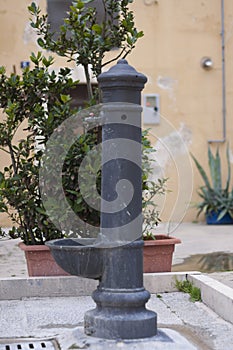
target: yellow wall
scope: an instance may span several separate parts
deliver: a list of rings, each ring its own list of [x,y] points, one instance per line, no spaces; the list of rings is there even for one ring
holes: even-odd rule
[[[221,0],[160,0],[156,1],[150,0],[136,0],[132,7],[135,13],[137,26],[144,31],[145,35],[140,41],[130,58],[130,62],[149,77],[149,82],[146,87],[145,93],[159,93],[161,98],[161,113],[163,117],[160,125],[152,128],[152,134],[157,136],[166,135],[166,143],[169,147],[169,151],[174,150],[174,136],[169,142],[168,138],[171,133],[167,121],[171,122],[174,127],[181,132],[189,149],[207,169],[207,155],[208,139],[222,139],[222,52],[221,21]],[[185,201],[192,182],[190,168],[185,177],[185,172],[189,164],[181,149],[175,151],[176,156],[174,160],[176,167],[171,162],[167,167],[167,173],[171,180],[167,186],[174,192],[166,196],[170,198],[166,203],[166,210],[163,211],[165,220],[170,217],[172,209],[179,193],[183,199],[179,198],[173,219],[181,217],[182,205]],[[225,0],[225,58],[226,80],[226,116],[227,138],[233,150],[233,117],[231,112],[233,105],[232,91],[233,83],[233,72],[232,68],[233,56],[233,1]],[[195,190],[203,183],[195,167],[193,165],[193,188],[192,203],[199,200]],[[214,65],[212,70],[207,71],[202,68],[200,62],[203,56],[208,56],[212,58]],[[188,209],[185,216],[185,220],[190,221],[195,220],[196,210]],[[213,151],[218,146],[223,150],[225,158],[225,144],[212,144]],[[180,174],[182,179],[180,184],[177,178]],[[151,4],[146,6],[145,2]]]
[[[184,220],[189,221],[195,220],[196,210],[187,208],[189,193],[192,194],[192,201],[198,201],[196,190],[202,183],[201,179],[188,155],[190,151],[207,167],[207,148],[209,139],[222,139],[222,74],[221,21],[221,0],[135,0],[131,6],[134,13],[138,29],[143,30],[145,35],[138,43],[132,54],[128,57],[128,61],[139,71],[148,76],[148,82],[143,93],[158,93],[160,97],[161,117],[160,124],[152,127],[150,134],[152,142],[158,150],[156,157],[159,164],[164,167],[164,175],[169,177],[168,188],[173,191],[167,195],[162,212],[163,220],[179,221],[185,215]],[[5,65],[10,73],[16,66],[16,71],[20,73],[20,62],[28,59],[31,52],[35,52],[40,48],[35,44],[36,36],[29,24],[29,14],[26,8],[32,1],[24,0],[0,0],[0,65]],[[233,132],[233,72],[232,68],[233,56],[233,0],[225,0],[225,57],[226,79],[226,114],[227,140],[232,144]],[[214,61],[213,69],[207,71],[200,66],[201,58],[208,55]],[[64,65],[63,59],[56,58],[56,66]],[[224,150],[226,144],[212,144],[213,150],[217,145]],[[38,0],[40,7],[45,8],[45,0]],[[169,151],[165,155],[161,144],[166,146]],[[176,129],[181,136],[179,141]],[[2,155],[0,164],[4,163]],[[157,143],[160,137],[161,145]]]

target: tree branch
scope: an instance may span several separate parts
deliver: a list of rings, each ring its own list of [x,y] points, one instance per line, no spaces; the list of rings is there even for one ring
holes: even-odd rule
[[[91,82],[88,66],[88,64],[84,64],[86,65],[83,65],[86,79],[87,85],[88,99],[91,100],[93,99],[93,94]]]
[[[121,56],[125,50],[125,48],[123,48],[119,54],[114,58],[102,64],[102,68],[107,65],[113,62],[114,62],[121,57]]]
[[[12,146],[10,142],[8,145],[9,151],[11,158],[13,168],[14,172],[14,175],[18,174],[17,173],[17,165],[16,163],[14,151]]]

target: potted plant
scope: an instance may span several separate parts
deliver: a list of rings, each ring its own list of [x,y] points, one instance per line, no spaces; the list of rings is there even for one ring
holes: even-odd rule
[[[155,181],[150,180],[150,176],[152,172],[152,159],[150,158],[150,154],[155,151],[151,144],[150,140],[148,138],[148,130],[145,130],[143,134],[144,138],[142,139],[143,151],[142,161],[143,167],[143,198],[142,202],[143,220],[144,260],[143,270],[145,273],[162,272],[171,272],[173,252],[175,248],[175,244],[181,243],[180,239],[164,234],[155,234],[153,233],[161,220],[159,211],[156,204],[156,196],[165,195],[167,178],[159,179]]]
[[[54,72],[48,72],[53,62],[51,57],[45,59],[40,52],[36,55],[32,54],[31,59],[35,66],[31,71],[26,67],[21,76],[14,74],[7,76],[4,68],[0,68],[0,106],[3,113],[3,119],[0,125],[0,149],[8,155],[9,163],[0,174],[0,211],[6,213],[14,224],[8,234],[13,238],[21,238],[25,247],[27,257],[32,255],[26,247],[32,247],[37,251],[46,240],[63,237],[63,233],[54,226],[45,213],[39,190],[39,172],[41,157],[43,153],[42,144],[46,142],[55,128],[66,118],[74,112],[71,108],[68,93],[77,83],[72,81],[69,69],[61,69],[57,76]],[[50,250],[43,246],[47,256]],[[29,267],[29,274],[34,273],[30,266]],[[20,139],[17,132],[21,128]],[[58,266],[54,270],[62,271]],[[39,267],[43,264],[43,258]]]
[[[65,226],[59,229],[53,224],[44,207],[39,186],[39,172],[44,146],[56,128],[76,111],[72,106],[72,101],[69,94],[70,90],[78,84],[71,79],[70,69],[66,68],[60,69],[57,75],[52,69],[53,57],[46,58],[40,53],[31,55],[31,60],[34,65],[32,71],[28,68],[24,69],[21,76],[15,74],[7,75],[2,67],[0,73],[0,106],[5,116],[0,126],[0,148],[9,155],[10,163],[0,174],[0,210],[8,214],[14,225],[9,233],[12,238],[22,238],[21,248],[25,249],[26,258],[33,256],[35,252],[45,250],[51,266],[53,260],[48,249],[44,244],[48,240],[66,237],[71,232],[66,232]],[[114,7],[113,13],[118,22],[118,27],[112,17],[100,24],[96,23],[96,9],[84,7],[84,1],[79,1],[74,2],[56,40],[50,32],[46,16],[40,14],[40,10],[33,2],[28,10],[35,16],[32,24],[40,36],[38,43],[43,47],[75,61],[77,65],[82,65],[86,75],[89,105],[99,100],[99,93],[97,89],[94,95],[92,90],[88,67],[90,63],[95,75],[99,74],[106,63],[103,63],[104,54],[114,46],[120,47],[120,51],[115,58],[125,57],[134,47],[136,40],[142,36],[142,32],[138,32],[134,26],[133,15],[128,9],[128,4],[131,0],[122,2],[121,7],[116,9],[116,2],[112,0],[105,0],[106,5],[105,12]],[[82,198],[80,190],[77,186],[78,168],[83,158],[92,147],[98,143],[99,130],[95,128],[79,135],[75,143],[70,149],[64,162],[62,183],[66,197],[73,211],[83,219],[84,226],[74,228],[81,230],[85,236],[85,222],[89,222],[98,228],[99,224],[99,216],[97,212],[88,206]],[[156,183],[148,180],[148,174],[151,170],[148,154],[152,148],[145,132],[142,138],[144,150],[143,191],[144,191],[143,208],[145,227],[144,238],[149,238],[148,228],[157,226],[159,218],[153,199],[155,195],[164,192],[164,185],[166,180],[160,180]],[[45,259],[40,257],[40,262],[36,264],[36,270],[28,265],[29,275],[44,275],[49,273],[38,271]],[[24,137],[17,141],[16,134],[23,122],[25,126]],[[50,274],[64,274],[56,265]],[[69,221],[69,213],[64,212],[63,222]],[[76,26],[79,17],[81,27]],[[56,168],[56,156],[52,163]],[[54,207],[56,210],[56,203],[52,203]],[[93,48],[93,39],[96,46]]]
[[[222,185],[222,175],[220,153],[218,147],[214,156],[212,152],[209,145],[208,150],[208,160],[210,176],[210,180],[205,171],[196,158],[192,154],[192,157],[204,182],[204,186],[201,186],[198,191],[201,201],[194,206],[198,209],[197,217],[203,212],[205,215],[207,225],[208,224],[215,224],[219,225],[224,224],[233,224],[233,190],[230,186],[231,176],[231,167],[229,149],[228,145],[226,149],[227,173],[227,177],[225,186]]]
[[[78,84],[72,80],[69,68],[61,68],[57,75],[52,69],[53,60],[51,56],[47,58],[39,51],[38,54],[32,54],[30,58],[35,67],[31,71],[29,68],[23,69],[22,76],[15,74],[7,76],[3,66],[0,71],[0,107],[3,113],[3,120],[0,124],[0,147],[9,157],[9,163],[0,174],[0,211],[8,214],[14,224],[8,234],[13,238],[21,238],[24,243],[20,245],[25,249],[27,258],[33,254],[29,249],[36,250],[46,250],[46,256],[50,251],[43,244],[49,240],[63,237],[68,233],[56,227],[46,213],[41,197],[39,182],[39,172],[44,145],[56,128],[76,111],[71,105],[70,90]],[[40,10],[34,2],[28,8],[34,19],[31,24],[37,31],[40,36],[38,40],[39,45],[83,66],[86,78],[89,104],[93,104],[99,100],[98,95],[94,95],[91,84],[89,66],[90,65],[95,76],[101,73],[103,66],[122,57],[126,57],[134,47],[136,42],[143,34],[135,29],[133,13],[127,8],[131,0],[124,1],[119,6],[114,0],[107,0],[103,2],[104,16],[102,24],[97,22],[97,10],[93,7],[85,7],[86,1],[79,0],[72,3],[68,16],[56,40],[50,31],[46,15],[40,16]],[[88,150],[88,139],[92,144],[95,131],[80,136],[75,145],[68,154],[64,167],[64,179],[63,184],[67,199],[78,214],[91,220],[94,216],[83,202],[79,202],[74,189],[68,186],[74,184],[77,177],[77,158]],[[114,46],[119,48],[115,58],[103,63],[103,58]],[[42,273],[34,270],[28,266],[29,275],[37,275]],[[23,135],[21,129],[21,138],[17,140],[17,131],[24,126]],[[73,176],[65,176],[71,168],[73,172]],[[43,257],[38,265],[38,267],[42,265]],[[5,235],[4,230],[0,234]]]

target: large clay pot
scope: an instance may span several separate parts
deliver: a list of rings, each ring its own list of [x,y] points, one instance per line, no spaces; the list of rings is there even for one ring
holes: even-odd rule
[[[41,276],[64,276],[69,274],[63,270],[55,261],[50,252],[50,250],[47,246],[43,245],[28,245],[28,246],[23,243],[19,243],[19,247],[24,251],[27,264],[28,274],[30,277]]]
[[[144,240],[143,263],[143,273],[164,272],[171,272],[173,252],[175,248],[175,244],[181,243],[180,239],[173,237],[160,234],[162,235],[155,235],[156,239],[154,240]]]

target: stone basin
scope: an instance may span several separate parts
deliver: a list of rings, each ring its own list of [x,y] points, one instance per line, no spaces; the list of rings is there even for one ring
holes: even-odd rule
[[[100,279],[102,274],[103,268],[103,260],[102,249],[95,245],[95,239],[89,238],[74,238],[70,239],[66,238],[64,239],[60,239],[52,240],[45,243],[50,249],[52,255],[59,266],[67,272],[72,275],[80,276],[93,279]]]

